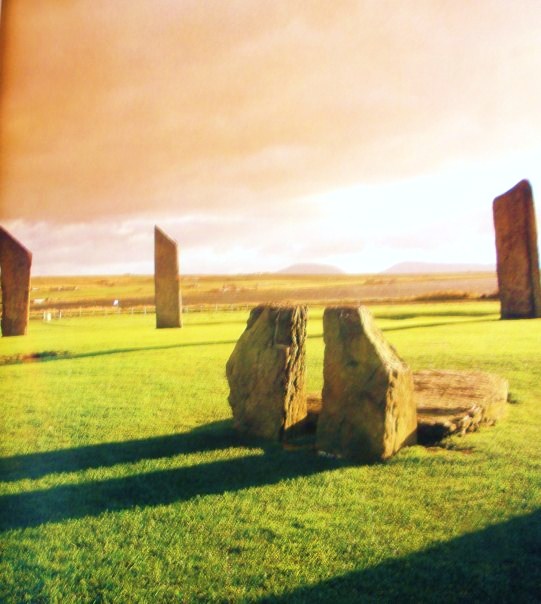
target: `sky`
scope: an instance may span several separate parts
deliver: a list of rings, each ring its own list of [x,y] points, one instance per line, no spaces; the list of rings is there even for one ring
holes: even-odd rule
[[[14,0],[2,1],[2,66],[0,96],[0,217],[2,225],[33,252],[33,275],[153,273],[153,228],[156,223],[179,243],[181,273],[238,273],[275,271],[296,263],[325,263],[351,273],[377,272],[402,261],[495,264],[492,199],[526,177],[537,194],[541,196],[541,2],[537,0],[336,0]]]

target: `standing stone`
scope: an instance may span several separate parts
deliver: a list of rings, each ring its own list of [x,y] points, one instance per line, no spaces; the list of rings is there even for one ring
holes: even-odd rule
[[[260,305],[251,311],[246,328],[237,343],[226,365],[226,373],[230,389],[229,402],[232,409],[236,428],[242,432],[273,440],[281,440],[291,428],[306,418],[305,373],[305,349],[307,309],[303,306]]]
[[[156,328],[176,328],[181,327],[181,299],[179,287],[179,271],[177,243],[156,226],[155,231],[155,273],[154,277],[155,285]]]
[[[541,317],[541,292],[535,212],[531,187],[528,181],[523,180],[510,190],[494,200],[493,210],[496,235],[497,269],[502,319]]]
[[[403,446],[416,443],[417,422],[412,373],[376,326],[368,309],[362,307],[330,307],[325,309],[323,321],[325,349],[324,356],[324,384],[322,396],[322,411],[317,425],[316,444],[318,449],[363,463],[383,460],[389,458]]]
[[[2,298],[2,307],[1,330],[3,336],[26,335],[29,316],[29,304],[30,278],[32,255],[25,247],[7,232],[4,228],[0,227],[0,263]]]

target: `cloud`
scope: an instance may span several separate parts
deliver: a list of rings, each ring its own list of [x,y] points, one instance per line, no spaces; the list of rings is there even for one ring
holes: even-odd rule
[[[85,274],[153,273],[153,228],[156,223],[179,243],[181,273],[237,273],[274,271],[295,263],[315,262],[334,265],[353,273],[378,271],[403,260],[419,261],[493,263],[495,258],[492,200],[527,175],[536,173],[539,153],[521,154],[488,161],[450,164],[436,173],[384,184],[363,184],[331,190],[318,194],[289,199],[287,204],[247,204],[243,207],[231,206],[225,211],[211,207],[192,211],[151,209],[141,213],[121,216],[98,216],[87,221],[67,222],[20,219],[2,222],[4,226],[25,244],[34,254],[33,274]],[[541,190],[538,177],[531,179],[534,192]],[[541,206],[537,205],[538,220],[541,225]]]
[[[537,0],[524,0],[512,5],[504,0],[470,5],[444,0],[418,0],[413,7],[387,0],[330,4],[324,0],[309,2],[184,1],[72,0],[69,4],[52,0],[20,0],[8,3],[1,113],[0,207],[4,218],[68,223],[151,213],[175,216],[203,211],[226,216],[276,206],[286,210],[292,199],[358,183],[376,183],[406,178],[437,169],[451,158],[473,158],[534,148],[541,136],[540,104],[541,87],[534,75],[541,70],[540,14]]]

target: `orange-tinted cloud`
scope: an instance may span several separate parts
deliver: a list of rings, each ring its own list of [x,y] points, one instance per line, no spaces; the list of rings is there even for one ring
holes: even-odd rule
[[[389,0],[287,2],[283,1],[117,0],[10,0],[5,15],[1,118],[0,209],[3,218],[71,222],[123,214],[204,212],[240,212],[255,205],[285,204],[294,196],[318,192],[356,182],[378,182],[429,171],[449,159],[474,157],[530,148],[541,140],[541,86],[537,76],[541,71],[541,13],[538,0],[496,0],[481,3],[429,0],[399,3]]]

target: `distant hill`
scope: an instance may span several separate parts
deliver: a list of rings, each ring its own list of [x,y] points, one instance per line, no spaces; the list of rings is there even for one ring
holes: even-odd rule
[[[419,274],[436,273],[480,272],[491,272],[495,271],[495,266],[488,264],[432,263],[428,262],[402,262],[394,265],[383,271],[384,274],[396,274],[415,273]]]
[[[331,275],[346,274],[342,270],[334,266],[322,264],[310,263],[305,263],[303,264],[295,264],[280,270],[275,274],[302,275]]]

